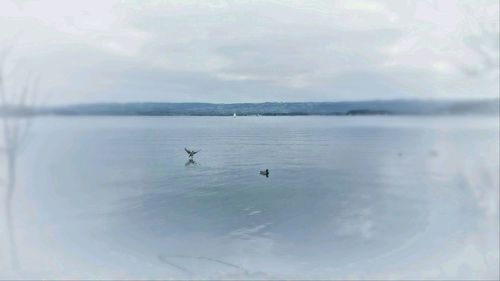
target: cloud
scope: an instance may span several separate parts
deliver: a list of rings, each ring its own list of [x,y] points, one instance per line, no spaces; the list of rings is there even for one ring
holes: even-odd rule
[[[43,90],[53,96],[52,103],[108,101],[198,101],[221,102],[256,101],[318,101],[428,97],[463,98],[497,96],[498,84],[498,9],[497,1],[348,1],[240,1],[236,2],[164,1],[89,1],[73,3],[55,1],[8,1],[0,3],[0,43],[6,44],[18,33],[15,61],[22,66],[43,73]]]

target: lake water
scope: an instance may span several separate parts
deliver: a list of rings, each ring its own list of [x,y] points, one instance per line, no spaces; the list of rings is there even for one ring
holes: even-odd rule
[[[46,278],[235,279],[428,279],[499,278],[499,120],[495,117],[74,117],[69,118],[49,117],[36,119],[30,129],[25,149],[18,156],[17,181],[13,201],[14,233],[19,266],[14,269],[10,264],[8,234],[3,207],[0,213],[0,278]],[[189,162],[184,147],[202,150],[194,158],[195,162]],[[271,171],[268,179],[258,173],[267,168]],[[2,159],[0,166],[3,176],[6,166]]]

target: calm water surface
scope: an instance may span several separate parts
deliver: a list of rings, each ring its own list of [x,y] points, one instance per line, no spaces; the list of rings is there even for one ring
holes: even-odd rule
[[[499,278],[499,122],[497,117],[137,117],[96,117],[52,118],[35,119],[24,151],[19,155],[14,209],[15,229],[20,267],[14,270],[8,266],[8,251],[0,251],[0,278],[166,278],[329,279],[414,279]],[[183,147],[202,150],[195,157],[195,163],[189,162]],[[5,226],[2,222],[2,246],[7,244]],[[259,171],[268,168],[271,172],[269,178],[259,175]]]

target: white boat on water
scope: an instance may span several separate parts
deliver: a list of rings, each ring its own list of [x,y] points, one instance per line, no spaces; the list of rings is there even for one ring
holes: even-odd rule
[[[234,118],[238,116],[237,115],[235,112],[233,115]]]

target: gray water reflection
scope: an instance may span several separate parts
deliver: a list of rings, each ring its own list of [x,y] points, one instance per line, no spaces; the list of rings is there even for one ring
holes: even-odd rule
[[[385,279],[493,278],[498,276],[498,120],[491,118],[427,118],[349,117],[205,118],[171,117],[167,118],[49,118],[37,121],[34,140],[24,157],[19,174],[23,188],[20,205],[22,235],[37,229],[30,239],[23,239],[22,256],[31,257],[33,276],[96,278],[352,278]],[[186,162],[185,145],[204,149],[195,160]],[[37,257],[49,252],[54,260],[37,261]],[[273,174],[268,178],[258,175],[264,166]],[[42,268],[50,268],[50,272],[39,272]],[[64,262],[63,270],[55,260]]]

